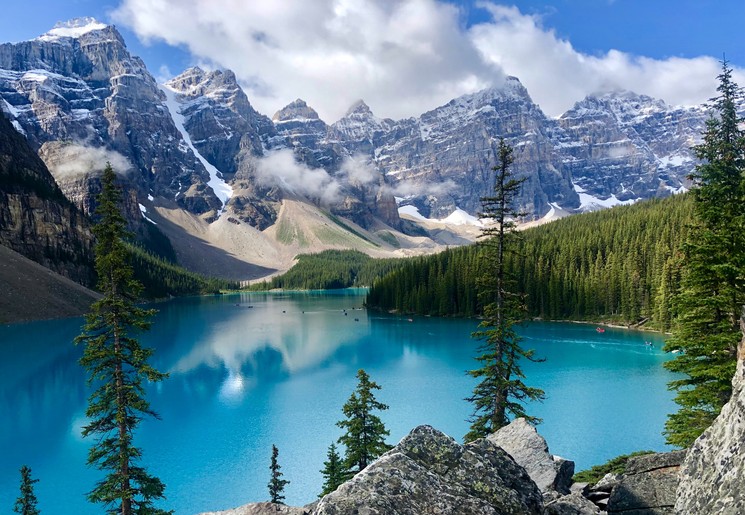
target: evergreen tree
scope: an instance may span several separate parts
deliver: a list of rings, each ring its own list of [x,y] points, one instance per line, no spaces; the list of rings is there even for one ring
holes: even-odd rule
[[[108,473],[87,496],[91,502],[102,503],[109,514],[163,514],[168,512],[152,507],[153,501],[164,497],[164,484],[157,478],[150,475],[139,463],[142,453],[133,443],[134,431],[144,416],[158,417],[151,409],[145,397],[143,381],[157,382],[167,377],[147,363],[153,352],[141,346],[133,334],[149,328],[149,319],[155,311],[142,309],[135,304],[143,287],[134,278],[123,238],[126,234],[125,221],[119,210],[121,192],[115,183],[116,175],[108,163],[102,177],[102,190],[98,198],[97,216],[99,220],[92,230],[96,236],[95,261],[99,289],[104,296],[93,304],[82,333],[74,340],[78,344],[86,344],[80,363],[88,371],[88,384],[95,387],[89,398],[86,414],[90,421],[82,430],[83,437],[94,436],[94,442],[89,452],[88,463]]]
[[[324,462],[324,467],[321,471],[324,478],[324,482],[322,491],[319,497],[322,497],[336,490],[346,479],[347,474],[341,457],[337,451],[336,445],[333,442],[329,447],[327,454],[327,461]]]
[[[364,469],[372,461],[391,448],[383,439],[390,434],[379,417],[373,414],[373,410],[387,410],[388,406],[376,400],[373,391],[382,389],[378,384],[370,380],[369,375],[361,369],[357,372],[358,384],[356,389],[344,405],[342,410],[347,419],[337,422],[338,426],[346,431],[337,441],[346,447],[344,466],[350,475],[354,475]]]
[[[680,446],[688,446],[708,427],[731,396],[731,379],[736,368],[737,346],[742,336],[739,323],[742,306],[745,302],[745,189],[745,134],[740,127],[742,120],[737,115],[738,102],[742,100],[742,92],[732,78],[732,70],[724,60],[718,86],[719,96],[712,100],[716,116],[708,120],[702,144],[695,147],[696,155],[701,161],[692,176],[695,186],[692,191],[696,224],[682,249],[685,254],[683,283],[674,305],[679,316],[677,329],[666,345],[666,351],[680,350],[675,359],[664,364],[669,370],[685,374],[684,378],[670,383],[670,388],[677,391],[676,402],[680,407],[678,412],[669,416],[665,431],[669,443]]]
[[[41,512],[37,508],[37,504],[38,502],[33,490],[33,485],[39,481],[38,479],[31,479],[31,470],[28,466],[24,465],[20,470],[21,475],[20,494],[15,503],[13,511],[16,513],[23,515],[37,515]]]
[[[283,475],[279,468],[281,468],[278,462],[278,448],[274,445],[272,445],[272,452],[270,468],[271,476],[268,486],[270,497],[270,502],[278,504],[284,504],[284,500],[285,498],[283,494],[285,486],[291,482],[288,480],[280,479]]]
[[[482,341],[479,350],[482,354],[476,359],[482,367],[468,372],[470,376],[481,379],[468,400],[474,404],[474,413],[470,420],[471,427],[465,438],[467,442],[485,436],[509,423],[508,416],[524,417],[535,424],[538,420],[524,412],[523,401],[543,398],[543,390],[526,386],[523,381],[524,377],[519,361],[523,359],[535,360],[533,351],[523,349],[513,326],[524,318],[526,314],[524,295],[516,292],[515,283],[506,266],[506,255],[511,251],[515,222],[522,215],[511,206],[524,179],[515,179],[509,169],[514,160],[512,148],[500,138],[498,150],[494,195],[481,199],[483,212],[479,215],[492,221],[482,230],[483,246],[481,273],[478,282],[479,297],[483,304],[483,320],[473,337]]]

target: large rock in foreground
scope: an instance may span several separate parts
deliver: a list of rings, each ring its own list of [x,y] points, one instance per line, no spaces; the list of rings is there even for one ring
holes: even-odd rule
[[[208,512],[199,515],[308,515],[309,511],[301,507],[294,507],[268,502],[262,502],[258,503],[250,503],[234,509],[216,512]]]
[[[657,515],[672,514],[676,498],[676,492],[678,485],[680,467],[685,457],[686,450],[664,453],[643,455],[629,459],[625,473],[622,477],[620,483],[613,488],[608,504],[608,514],[643,515]]]
[[[745,513],[745,340],[740,345],[738,366],[733,381],[733,393],[731,399],[722,409],[717,419],[694,443],[690,449],[681,470],[681,477],[675,509],[675,513],[688,515],[711,514],[737,515]]]
[[[487,437],[487,440],[500,447],[510,454],[515,461],[524,468],[542,492],[555,491],[562,494],[569,494],[574,472],[574,462],[552,455],[544,438],[538,434],[537,430],[523,418],[518,418]]]
[[[321,500],[313,513],[319,515],[361,514],[370,515],[403,515],[436,514],[467,515],[473,514],[492,515],[513,514],[538,515],[543,513],[541,492],[525,471],[504,451],[489,441],[482,439],[463,446],[450,437],[429,426],[418,426],[393,449],[381,457],[352,479]]]

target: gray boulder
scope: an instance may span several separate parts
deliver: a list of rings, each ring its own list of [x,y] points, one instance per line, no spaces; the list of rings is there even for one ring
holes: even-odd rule
[[[572,493],[572,494],[564,496],[555,501],[546,504],[544,515],[593,515],[600,514],[598,507],[579,493]]]
[[[611,493],[607,510],[609,514],[622,513],[626,515],[655,515],[672,514],[676,499],[676,492],[679,480],[678,473],[686,454],[684,450],[665,453],[644,455],[629,459],[626,472],[622,477],[619,484],[614,487]]]
[[[515,461],[525,469],[541,491],[545,493],[552,490],[562,494],[569,494],[574,472],[574,462],[550,454],[546,440],[537,433],[536,429],[523,418],[519,418],[487,437],[489,441],[503,449],[513,457]]]
[[[247,504],[234,509],[222,511],[202,513],[198,515],[308,515],[310,512],[304,508],[293,507],[269,502],[262,502]]]
[[[689,515],[709,514],[714,513],[728,515],[745,514],[745,433],[745,339],[739,349],[739,361],[733,381],[733,393],[731,399],[723,408],[714,423],[694,443],[690,449],[681,469],[681,477],[675,509],[675,513]]]
[[[487,440],[481,439],[464,446],[430,426],[418,426],[394,448],[318,503],[314,515],[364,514],[369,515],[470,514],[498,515],[503,514],[540,515],[543,511],[540,491],[524,470],[507,453]]]

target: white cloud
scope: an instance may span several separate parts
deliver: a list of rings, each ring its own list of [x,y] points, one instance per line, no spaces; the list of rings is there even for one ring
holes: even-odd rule
[[[339,175],[348,183],[352,185],[367,185],[372,183],[381,179],[382,175],[372,164],[368,157],[359,155],[345,158],[340,167]]]
[[[430,195],[435,196],[446,194],[456,189],[455,181],[449,180],[437,183],[420,183],[409,180],[404,180],[387,187],[390,193],[396,197],[408,198],[409,197]]]
[[[659,98],[673,104],[699,104],[714,95],[719,64],[713,57],[654,59],[611,50],[602,55],[586,55],[575,50],[569,41],[560,39],[553,31],[543,27],[540,16],[522,14],[518,9],[485,1],[478,6],[491,14],[492,20],[466,29],[458,7],[436,0],[283,0],[239,2],[231,0],[123,0],[114,17],[145,39],[161,39],[173,45],[185,45],[198,60],[235,70],[256,108],[269,115],[298,97],[305,99],[328,123],[338,119],[357,98],[364,98],[377,115],[396,118],[414,116],[444,103],[454,97],[503,82],[504,73],[519,77],[535,101],[550,115],[557,116],[588,94],[601,90],[627,89]],[[735,80],[745,84],[745,71],[737,70]]]
[[[329,124],[341,117],[352,103],[362,97],[379,116],[398,118],[420,113],[463,93],[475,91],[502,80],[502,72],[484,61],[463,31],[458,8],[433,0],[283,0],[238,2],[230,0],[123,0],[113,17],[116,21],[129,27],[144,40],[161,39],[173,45],[185,45],[198,60],[205,60],[233,70],[242,82],[252,103],[268,116],[298,97],[304,98]]]
[[[590,93],[624,89],[662,99],[673,105],[697,105],[715,95],[716,75],[722,70],[719,62],[713,57],[653,59],[612,50],[601,56],[590,56],[576,51],[570,43],[557,37],[554,31],[543,28],[540,16],[523,14],[516,8],[484,2],[479,5],[491,13],[492,21],[472,27],[469,32],[474,45],[480,50],[485,60],[501,67],[521,80],[533,98],[548,115],[557,116],[570,108],[574,103]],[[745,70],[737,70],[740,84],[745,78]]]
[[[287,192],[319,201],[323,206],[338,202],[341,198],[341,184],[324,170],[319,168],[313,169],[295,160],[292,150],[283,149],[268,154],[256,162],[256,179],[260,184],[271,187],[276,186]]]
[[[48,164],[50,170],[57,179],[67,176],[73,176],[103,170],[107,162],[111,163],[113,170],[120,175],[126,175],[133,168],[128,159],[118,152],[100,147],[93,147],[82,144],[73,143],[60,148],[54,155]]]

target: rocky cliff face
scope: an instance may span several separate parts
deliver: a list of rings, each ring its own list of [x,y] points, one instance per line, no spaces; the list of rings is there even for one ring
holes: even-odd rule
[[[714,513],[732,515],[745,513],[745,491],[742,486],[745,482],[745,340],[740,344],[737,370],[733,380],[733,395],[713,424],[692,445],[683,464],[675,505],[675,513],[682,515],[701,515]],[[741,326],[745,332],[745,324],[741,321]]]
[[[87,220],[77,208],[66,199],[44,164],[25,140],[4,116],[0,113],[0,243],[26,257],[62,275],[82,284],[91,285],[94,280],[92,256],[92,237]]]
[[[398,187],[399,195],[418,207],[422,214],[431,218],[444,218],[458,208],[473,214],[480,210],[480,198],[493,190],[495,158],[498,137],[504,137],[514,148],[515,163],[511,169],[516,175],[527,178],[517,202],[522,209],[532,214],[542,215],[550,209],[549,204],[555,202],[567,208],[579,207],[579,200],[572,187],[570,174],[560,161],[554,159],[554,145],[551,139],[552,123],[532,101],[526,90],[515,77],[508,79],[503,86],[460,97],[441,107],[415,118],[396,123],[381,139],[375,150],[375,162],[386,172],[386,178]]]
[[[183,208],[199,214],[219,209],[219,201],[207,185],[210,176],[183,140],[167,108],[164,95],[140,59],[129,54],[121,36],[115,28],[89,19],[78,19],[59,26],[34,40],[13,44],[0,44],[0,104],[18,130],[26,135],[30,144],[38,150],[49,144],[65,147],[69,152],[49,152],[47,163],[52,170],[62,168],[60,175],[74,174],[92,160],[99,161],[99,170],[108,159],[123,172],[123,168],[131,167],[131,181],[141,197],[150,194],[174,200]],[[57,156],[62,159],[56,162],[50,156]]]
[[[328,126],[307,103],[299,99],[275,113],[272,120],[254,110],[232,71],[191,68],[160,87],[139,58],[130,54],[116,28],[83,18],[62,25],[31,41],[0,45],[0,108],[45,161],[65,193],[84,210],[91,209],[96,173],[107,160],[127,176],[130,222],[143,224],[137,203],[166,209],[181,208],[211,224],[225,212],[237,224],[245,223],[262,231],[275,223],[283,200],[290,198],[316,204],[367,229],[404,228],[398,215],[398,204],[413,204],[424,217],[445,218],[459,208],[475,216],[480,210],[480,198],[492,191],[497,140],[502,136],[515,148],[513,171],[525,179],[517,204],[531,218],[538,218],[558,207],[568,211],[587,210],[680,191],[695,163],[689,147],[697,141],[707,114],[701,109],[674,108],[651,98],[628,93],[596,95],[584,99],[557,121],[546,117],[517,78],[508,78],[504,84],[458,98],[420,116],[399,121],[377,118],[363,101],[356,102],[343,118]],[[284,179],[289,171],[305,188],[298,188]],[[271,159],[282,152],[293,155],[293,160]]]
[[[682,190],[689,185],[685,178],[693,168],[695,162],[691,147],[699,141],[705,124],[706,112],[700,108],[674,108],[659,100],[629,92],[619,92],[596,96],[590,96],[579,102],[558,120],[559,129],[553,135],[558,157],[569,170],[578,191],[610,204],[665,195]],[[583,209],[602,208],[602,204],[584,197]]]

